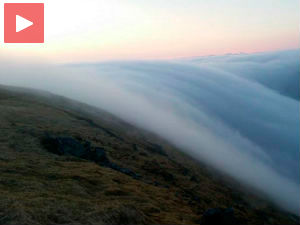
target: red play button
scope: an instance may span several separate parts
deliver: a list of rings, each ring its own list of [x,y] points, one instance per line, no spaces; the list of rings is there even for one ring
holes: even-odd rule
[[[4,3],[4,43],[44,43],[44,3]]]

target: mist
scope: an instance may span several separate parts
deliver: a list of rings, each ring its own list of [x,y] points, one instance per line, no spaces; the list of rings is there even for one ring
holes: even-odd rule
[[[243,54],[231,54],[223,56],[197,57],[187,60],[192,63],[202,65],[206,65],[219,68],[225,71],[231,72],[257,82],[278,92],[286,96],[299,100],[300,96],[299,83],[299,67],[295,66],[299,64],[300,51],[296,50],[290,50],[288,51],[280,51],[271,53]]]
[[[202,57],[167,61],[148,61],[106,62],[90,64],[63,65],[37,64],[22,64],[0,56],[0,84],[26,87],[44,90],[90,104],[103,109],[123,119],[128,122],[157,134],[169,141],[193,157],[233,177],[242,183],[258,190],[280,207],[290,212],[298,214],[300,209],[299,176],[299,50],[294,50],[286,51],[255,54],[248,54]]]

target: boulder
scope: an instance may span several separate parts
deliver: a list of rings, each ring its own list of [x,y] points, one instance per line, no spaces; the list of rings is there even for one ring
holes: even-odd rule
[[[91,160],[103,166],[109,166],[110,162],[106,154],[106,152],[103,148],[97,147],[92,151],[90,153],[90,157],[89,155],[90,160]]]
[[[54,137],[48,137],[43,140],[43,144],[47,149],[49,151],[55,154],[62,155],[70,155],[81,158],[84,158],[86,154],[86,151],[83,145],[78,141],[77,140],[70,137],[58,137],[52,138]]]
[[[86,141],[81,140],[81,142],[71,137],[52,137],[46,136],[42,141],[43,146],[50,152],[59,155],[69,155],[94,162],[102,166],[110,168],[126,175],[130,176],[135,179],[139,179],[142,177],[129,169],[121,167],[114,163],[110,162],[109,158],[107,157],[106,152],[103,148],[97,147],[91,147],[91,143]]]

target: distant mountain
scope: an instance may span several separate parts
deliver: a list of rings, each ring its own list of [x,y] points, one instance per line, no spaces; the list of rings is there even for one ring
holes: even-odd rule
[[[19,224],[23,225],[46,224],[237,224],[299,224],[299,218],[279,210],[267,201],[257,196],[236,182],[191,159],[157,136],[137,128],[99,109],[58,96],[49,93],[25,89],[0,86],[0,224]]]

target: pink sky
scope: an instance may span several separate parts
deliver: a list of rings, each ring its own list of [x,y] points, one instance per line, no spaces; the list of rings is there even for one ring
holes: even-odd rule
[[[45,4],[45,44],[0,44],[0,54],[9,57],[22,57],[49,60],[55,62],[71,62],[140,59],[165,59],[206,55],[246,52],[247,53],[278,50],[299,48],[299,2],[294,0],[280,1],[266,0],[262,1],[214,0],[208,2],[192,0],[185,2],[178,0],[173,0],[172,3],[155,0],[143,3],[136,0],[112,0],[108,2],[100,2],[96,0],[88,0],[84,2],[79,0],[73,0],[71,9],[69,6],[70,2],[66,0],[51,0]],[[4,37],[2,31],[0,31],[0,38]]]

